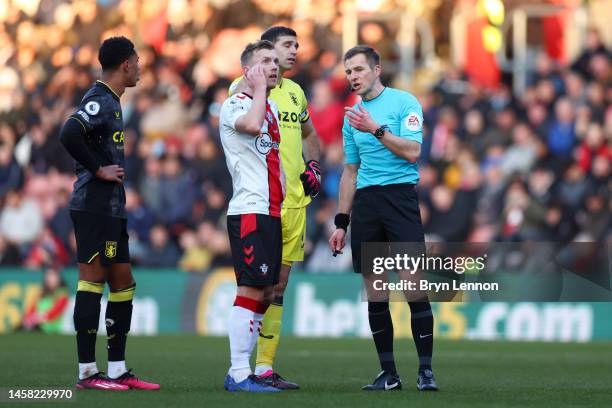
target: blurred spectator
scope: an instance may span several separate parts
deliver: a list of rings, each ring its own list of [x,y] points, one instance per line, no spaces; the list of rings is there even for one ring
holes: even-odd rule
[[[429,223],[426,226],[426,230],[434,241],[439,240],[453,242],[460,242],[466,239],[471,223],[471,216],[473,207],[470,203],[466,193],[462,191],[454,192],[446,186],[440,185],[434,188],[431,193],[431,215]]]
[[[23,254],[29,249],[29,245],[34,242],[41,232],[43,228],[43,220],[40,208],[36,202],[30,199],[24,197],[22,192],[18,190],[10,190],[6,196],[5,204],[0,215],[0,233],[10,242],[18,246]]]
[[[340,142],[342,137],[341,133],[344,115],[344,106],[335,96],[329,80],[321,79],[314,82],[312,89],[312,95],[309,108],[310,114],[314,125],[320,137],[320,141],[323,147],[332,144]]]
[[[555,105],[555,118],[551,124],[548,135],[548,146],[552,154],[559,159],[568,159],[572,152],[575,141],[574,116],[574,109],[569,99],[565,98],[561,98]]]
[[[23,321],[23,328],[28,331],[35,330],[40,330],[46,333],[60,333],[62,323],[62,319],[64,312],[68,306],[69,301],[68,294],[68,289],[58,270],[54,268],[48,268],[43,275],[43,283],[42,292],[39,298],[34,301],[31,306],[25,313]]]
[[[19,165],[13,155],[11,146],[6,143],[0,143],[0,198],[2,198],[6,195],[8,191],[21,188],[24,180],[24,176],[22,168]]]
[[[54,168],[65,173],[73,170],[73,159],[67,153],[57,138],[50,138],[49,135],[58,133],[59,129],[52,131],[45,131],[39,123],[31,128],[29,136],[31,140],[30,165],[35,173],[46,173],[49,169]]]
[[[591,186],[583,171],[578,164],[571,164],[565,171],[563,178],[559,184],[559,195],[562,201],[575,210],[576,210],[581,206],[586,195],[590,192]]]
[[[0,266],[17,266],[21,264],[21,255],[18,248],[14,245],[5,239],[1,233],[0,236]]]
[[[142,260],[142,266],[159,267],[167,267],[165,268],[175,267],[180,257],[179,251],[175,244],[169,240],[169,235],[168,231],[164,225],[157,224],[150,231],[149,243],[147,247],[146,253]]]
[[[128,187],[125,189],[126,195],[127,229],[131,239],[147,241],[152,227],[155,222],[155,216],[142,201],[140,195],[132,188]]]
[[[183,172],[182,165],[177,156],[168,156],[163,162],[162,176],[160,180],[160,210],[158,214],[159,219],[164,223],[171,226],[178,224],[185,224],[189,221],[194,200],[194,193],[191,179],[188,173]]]
[[[224,192],[226,196],[231,196],[232,190],[232,183],[223,153],[218,144],[208,133],[208,129],[203,126],[199,126],[193,131],[201,131],[203,135],[202,141],[196,145],[196,150],[194,156],[190,161],[187,166],[195,175],[196,181],[200,183],[211,182],[218,186]]]
[[[593,123],[589,127],[585,138],[578,150],[578,161],[582,170],[587,173],[591,171],[594,162],[597,157],[600,157],[608,162],[612,161],[612,148],[606,143],[602,128],[599,124]]]
[[[590,240],[594,242],[605,241],[607,235],[609,231],[612,220],[610,209],[608,206],[609,202],[604,192],[598,192],[588,196],[585,201],[585,208],[584,212],[580,213],[578,217],[578,222],[581,228],[581,233],[590,238]]]
[[[52,265],[56,267],[62,267],[66,265],[69,259],[68,252],[60,239],[54,235],[50,228],[45,227],[39,237],[31,248],[24,262],[26,267],[32,269],[37,269],[45,266]]]
[[[581,54],[572,65],[572,68],[578,72],[584,77],[588,79],[593,79],[592,64],[594,57],[603,57],[608,59],[612,57],[610,53],[606,48],[601,39],[599,32],[594,28],[592,28],[587,32],[586,45]]]
[[[530,129],[525,123],[518,123],[513,130],[513,143],[504,153],[501,159],[501,170],[508,176],[517,173],[524,175],[528,173],[537,159],[538,148]]]
[[[49,221],[49,225],[54,235],[59,238],[64,246],[67,247],[70,239],[70,235],[73,234],[73,226],[70,214],[69,201],[70,203],[70,192],[66,189],[60,189],[57,195],[57,203],[56,201],[57,208],[55,213]]]
[[[196,233],[191,230],[187,230],[180,236],[180,246],[183,252],[183,254],[179,262],[179,268],[185,271],[192,272],[201,272],[208,269],[212,260],[212,253],[204,246]],[[209,235],[207,232],[203,235]]]
[[[157,157],[153,156],[152,157],[148,157],[145,163],[145,174],[140,184],[140,192],[147,207],[151,209],[156,215],[163,211],[161,200],[161,185],[162,163]]]

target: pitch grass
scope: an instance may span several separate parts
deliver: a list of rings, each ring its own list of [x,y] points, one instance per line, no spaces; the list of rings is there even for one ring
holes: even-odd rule
[[[396,357],[404,388],[398,392],[362,392],[360,387],[373,379],[379,372],[372,341],[356,339],[303,339],[284,337],[279,351],[277,369],[283,375],[300,383],[302,390],[270,395],[225,392],[222,387],[229,360],[228,339],[191,336],[130,337],[128,344],[128,364],[141,377],[159,382],[162,389],[156,392],[133,391],[125,392],[77,391],[75,403],[64,403],[60,406],[109,407],[279,407],[398,407],[403,406],[426,407],[603,407],[612,405],[612,343],[566,344],[448,341],[436,341],[434,361],[435,371],[441,391],[434,393],[419,393],[415,386],[416,357],[411,340],[396,340]],[[76,376],[75,341],[73,337],[32,334],[0,335],[0,387],[39,388],[51,387],[60,388],[73,387]],[[98,338],[99,369],[106,370],[105,340]],[[35,406],[59,406],[51,403],[39,403]]]

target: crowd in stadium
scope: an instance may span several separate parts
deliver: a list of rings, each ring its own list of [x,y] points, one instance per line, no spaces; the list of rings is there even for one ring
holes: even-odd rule
[[[125,124],[126,188],[130,250],[134,265],[175,268],[198,272],[231,263],[224,216],[232,188],[219,140],[218,115],[230,81],[240,74],[239,52],[265,28],[264,23],[244,29],[224,28],[222,13],[207,6],[170,16],[169,21],[158,21],[154,10],[135,10],[133,2],[120,2],[121,6],[111,10],[93,2],[79,1],[44,10],[43,3],[32,11],[9,6],[0,22],[0,73],[0,265],[38,268],[49,265],[76,266],[75,246],[68,206],[73,179],[73,161],[58,141],[58,129],[99,73],[96,48],[102,38],[119,33],[149,39],[138,47],[142,72],[138,86],[126,93],[122,101]],[[611,52],[603,46],[596,31],[590,31],[583,53],[572,63],[561,67],[542,52],[534,57],[527,90],[520,98],[513,96],[511,85],[503,83],[492,91],[478,86],[457,69],[449,68],[432,88],[416,94],[423,106],[425,127],[419,192],[427,239],[453,242],[524,241],[603,241],[611,239],[612,87]],[[336,210],[339,179],[343,165],[342,136],[343,107],[355,102],[343,74],[337,21],[332,17],[327,29],[300,21],[298,67],[291,75],[307,92],[311,115],[322,141],[323,191],[308,208],[305,270],[326,272],[350,269],[350,255],[332,259],[327,243]],[[148,23],[134,28],[135,16]],[[233,15],[230,6],[223,16]]]

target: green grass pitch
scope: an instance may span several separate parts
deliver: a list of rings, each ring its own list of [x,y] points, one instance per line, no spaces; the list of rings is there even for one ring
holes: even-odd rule
[[[299,383],[303,389],[271,395],[225,392],[222,386],[229,359],[228,342],[226,338],[187,336],[160,336],[156,337],[133,337],[128,340],[128,364],[141,377],[159,382],[163,388],[158,392],[134,391],[122,392],[76,391],[76,402],[61,406],[112,407],[278,407],[398,407],[403,406],[426,407],[599,407],[610,406],[612,399],[612,343],[564,344],[452,341],[435,341],[434,368],[441,391],[434,393],[419,393],[416,389],[416,359],[413,345],[410,339],[395,340],[396,358],[404,387],[402,391],[366,393],[359,388],[374,378],[379,371],[372,340],[350,339],[306,339],[283,337],[275,366],[281,374]],[[51,387],[58,388],[73,387],[76,376],[75,338],[68,336],[48,336],[37,334],[0,335],[0,387],[38,388]],[[106,370],[105,341],[101,336],[98,340],[98,368]],[[34,406],[59,406],[51,403],[39,403]]]

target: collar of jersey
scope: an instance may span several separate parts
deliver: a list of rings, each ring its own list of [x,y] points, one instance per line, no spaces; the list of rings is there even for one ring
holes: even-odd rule
[[[107,88],[113,95],[117,100],[118,101],[120,101],[120,98],[110,86],[106,83],[100,80],[96,80],[96,83],[100,84]]]
[[[381,92],[378,95],[371,99],[366,101],[362,99],[362,103],[369,103],[374,101],[380,97],[385,91],[387,89],[386,85]]]

